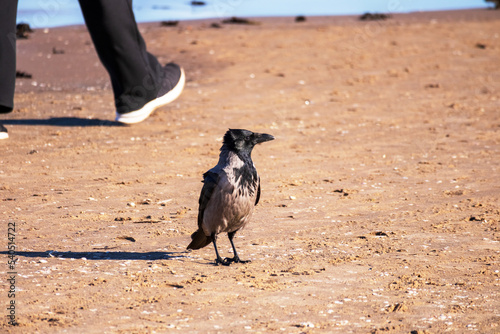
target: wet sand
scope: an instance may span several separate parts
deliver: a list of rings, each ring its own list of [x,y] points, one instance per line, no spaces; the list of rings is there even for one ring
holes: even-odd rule
[[[500,12],[485,10],[394,15],[386,21],[361,22],[355,17],[316,17],[297,24],[293,18],[255,18],[256,25],[221,24],[221,20],[182,22],[176,27],[161,27],[159,23],[140,25],[149,50],[163,62],[174,61],[186,68],[187,89],[177,101],[161,109],[140,125],[124,126],[114,123],[113,99],[107,75],[98,60],[86,29],[80,26],[35,31],[28,40],[18,40],[18,70],[32,74],[32,79],[18,79],[15,111],[0,120],[9,129],[10,139],[0,142],[0,220],[6,246],[9,222],[16,225],[15,241],[18,255],[15,298],[7,298],[8,256],[3,250],[1,270],[3,315],[0,329],[9,333],[248,333],[271,332],[298,333],[498,333],[500,329],[500,183],[499,179],[500,155]],[[275,135],[276,140],[256,148],[252,156],[263,182],[261,200],[249,225],[234,238],[241,258],[253,262],[216,268],[213,247],[185,253],[196,223],[202,173],[216,164],[222,136],[228,128],[243,128]],[[15,299],[17,326],[8,326],[6,304]],[[223,235],[219,242],[222,255],[231,257],[229,241]],[[210,27],[216,21],[222,28]]]

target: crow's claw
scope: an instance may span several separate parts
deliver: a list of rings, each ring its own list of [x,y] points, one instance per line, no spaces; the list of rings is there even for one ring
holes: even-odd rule
[[[230,261],[228,262],[241,263],[248,263],[252,261],[250,260],[242,260],[237,256],[236,256],[232,258],[227,258],[224,260]]]
[[[251,262],[251,260],[242,260],[238,257],[234,257],[232,258],[223,258],[225,259],[220,258],[216,259],[214,264],[217,266],[219,265],[228,266],[232,264],[230,263],[243,263],[243,264]]]
[[[232,262],[231,259],[223,258],[225,259],[219,258],[215,260],[215,266],[223,265],[224,266],[229,266],[231,263]]]

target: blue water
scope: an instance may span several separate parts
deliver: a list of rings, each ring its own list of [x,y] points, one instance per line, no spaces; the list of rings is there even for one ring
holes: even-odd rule
[[[321,0],[206,0],[204,6],[192,6],[190,0],[136,0],[133,4],[137,22],[147,22],[169,20],[187,20],[213,18],[218,19],[232,16],[249,17],[274,16],[289,16],[304,15],[308,16],[323,15],[357,15],[365,12],[398,13],[421,11],[479,8],[492,7],[483,0],[355,0],[345,1]],[[79,24],[84,23],[77,0],[19,0],[18,22],[26,22],[35,28],[52,27]]]

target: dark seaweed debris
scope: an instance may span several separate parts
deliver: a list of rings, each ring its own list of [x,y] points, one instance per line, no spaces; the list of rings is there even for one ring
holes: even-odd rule
[[[161,26],[168,27],[174,27],[178,25],[179,21],[162,21],[161,24]]]
[[[29,33],[32,33],[33,31],[30,27],[30,25],[26,23],[20,23],[16,25],[16,37],[19,39],[26,39],[29,37]]]
[[[20,71],[16,71],[16,78],[29,79],[33,78],[32,77],[32,74],[25,72]]]
[[[55,47],[53,47],[52,52],[52,54],[63,54],[65,53],[64,49],[58,49]]]
[[[391,16],[387,14],[375,13],[365,13],[359,17],[359,20],[364,21],[369,21],[386,20],[390,18]]]
[[[301,15],[299,17],[298,15],[295,19],[295,22],[304,22],[306,21],[306,17]]]
[[[254,21],[253,21],[243,18],[236,17],[232,17],[228,19],[222,21],[222,23],[229,24],[242,24],[253,25],[257,25],[261,23]]]

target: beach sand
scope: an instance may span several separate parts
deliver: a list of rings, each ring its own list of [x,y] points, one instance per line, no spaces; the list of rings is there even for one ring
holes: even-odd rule
[[[37,30],[27,39],[18,41],[18,70],[32,74],[32,79],[18,79],[15,111],[0,120],[9,129],[10,139],[0,142],[0,218],[4,236],[1,268],[2,333],[257,333],[261,332],[296,333],[499,333],[500,325],[500,11],[474,10],[468,11],[401,14],[384,21],[362,22],[355,17],[311,17],[297,24],[293,18],[254,18],[255,25],[222,24],[220,19],[181,23],[176,27],[163,27],[158,23],[139,25],[150,51],[164,63],[174,60],[186,69],[187,86],[180,99],[161,109],[140,125],[124,126],[114,123],[113,99],[107,74],[100,63],[84,26]],[[276,140],[254,148],[253,159],[262,179],[262,195],[250,224],[234,238],[241,258],[252,263],[215,267],[213,246],[191,252],[184,252],[196,227],[202,174],[217,163],[222,134],[230,127],[274,134]],[[8,224],[14,225],[18,260],[13,269],[7,266]],[[14,300],[17,326],[7,324],[8,306]],[[224,235],[218,243],[223,256],[230,256],[230,244]],[[8,297],[10,271],[15,271],[15,296]],[[216,21],[222,28],[210,27]]]

